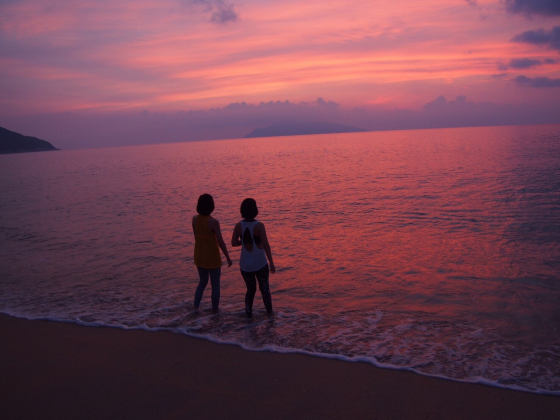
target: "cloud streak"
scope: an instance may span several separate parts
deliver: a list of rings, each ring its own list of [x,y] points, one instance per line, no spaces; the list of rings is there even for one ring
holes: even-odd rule
[[[521,33],[512,38],[512,42],[522,43],[526,43],[535,45],[548,47],[552,49],[560,50],[560,26],[556,26],[548,31],[541,28],[536,30],[532,30]]]
[[[226,24],[237,21],[239,17],[234,9],[234,5],[221,0],[182,0],[185,2],[210,14],[210,21],[217,24]]]
[[[529,15],[534,15],[555,16],[560,15],[560,3],[556,0],[505,0],[507,10],[511,13],[521,13]]]
[[[510,68],[517,69],[525,69],[533,67],[543,65],[542,61],[538,60],[524,58],[522,59],[514,59],[510,60],[509,65]]]
[[[530,78],[522,75],[515,78],[515,81],[518,85],[531,87],[534,88],[554,88],[560,86],[560,78],[555,79],[551,79],[547,77],[542,77]]]
[[[524,58],[516,58],[510,60],[508,64],[498,62],[498,70],[505,71],[509,69],[513,69],[517,70],[522,69],[527,69],[544,65],[550,64],[554,64],[558,63],[558,60],[552,59],[544,59],[544,60]]]

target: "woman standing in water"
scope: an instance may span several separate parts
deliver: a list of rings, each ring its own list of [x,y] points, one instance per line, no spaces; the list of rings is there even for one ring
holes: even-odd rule
[[[208,194],[204,194],[199,197],[196,210],[198,214],[192,217],[192,225],[195,238],[194,262],[197,267],[200,279],[198,286],[195,293],[194,304],[195,309],[198,310],[204,291],[210,277],[212,291],[211,298],[213,313],[218,311],[220,296],[220,280],[222,263],[219,250],[221,249],[228,262],[228,267],[232,265],[232,261],[229,256],[228,252],[221,233],[219,221],[209,215],[215,210],[214,201],[212,196]]]
[[[266,310],[268,314],[272,314],[272,303],[269,285],[269,272],[275,273],[275,268],[264,224],[254,219],[258,214],[258,210],[255,199],[247,198],[241,204],[240,210],[243,220],[237,223],[234,229],[231,243],[233,247],[242,246],[240,261],[240,267],[242,276],[246,284],[247,288],[245,299],[245,308],[248,318],[252,317],[252,309],[254,298],[256,291],[256,283],[258,283]]]

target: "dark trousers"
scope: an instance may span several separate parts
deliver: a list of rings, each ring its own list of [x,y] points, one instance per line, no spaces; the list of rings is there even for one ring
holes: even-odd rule
[[[255,293],[256,295],[256,283],[258,282],[259,287],[267,313],[272,313],[272,303],[269,285],[269,267],[267,263],[260,271],[248,272],[241,270],[241,273],[247,287],[247,290],[245,298],[245,306],[247,315],[252,317],[252,309]]]

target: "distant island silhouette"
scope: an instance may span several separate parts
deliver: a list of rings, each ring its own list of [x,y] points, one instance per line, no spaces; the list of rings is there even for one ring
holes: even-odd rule
[[[364,132],[369,131],[360,128],[328,122],[301,122],[297,123],[274,124],[264,128],[257,127],[250,133],[244,136],[246,138],[265,137],[284,136],[320,134],[359,132]]]
[[[18,153],[42,151],[46,151],[59,150],[47,141],[36,138],[35,137],[27,136],[0,127],[0,154]]]

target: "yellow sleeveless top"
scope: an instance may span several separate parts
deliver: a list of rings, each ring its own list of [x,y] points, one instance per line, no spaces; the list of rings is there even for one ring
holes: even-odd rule
[[[194,260],[194,264],[198,267],[210,269],[222,267],[222,263],[219,248],[215,234],[208,228],[208,221],[211,216],[206,216],[198,215],[196,219],[194,230],[195,239]]]

